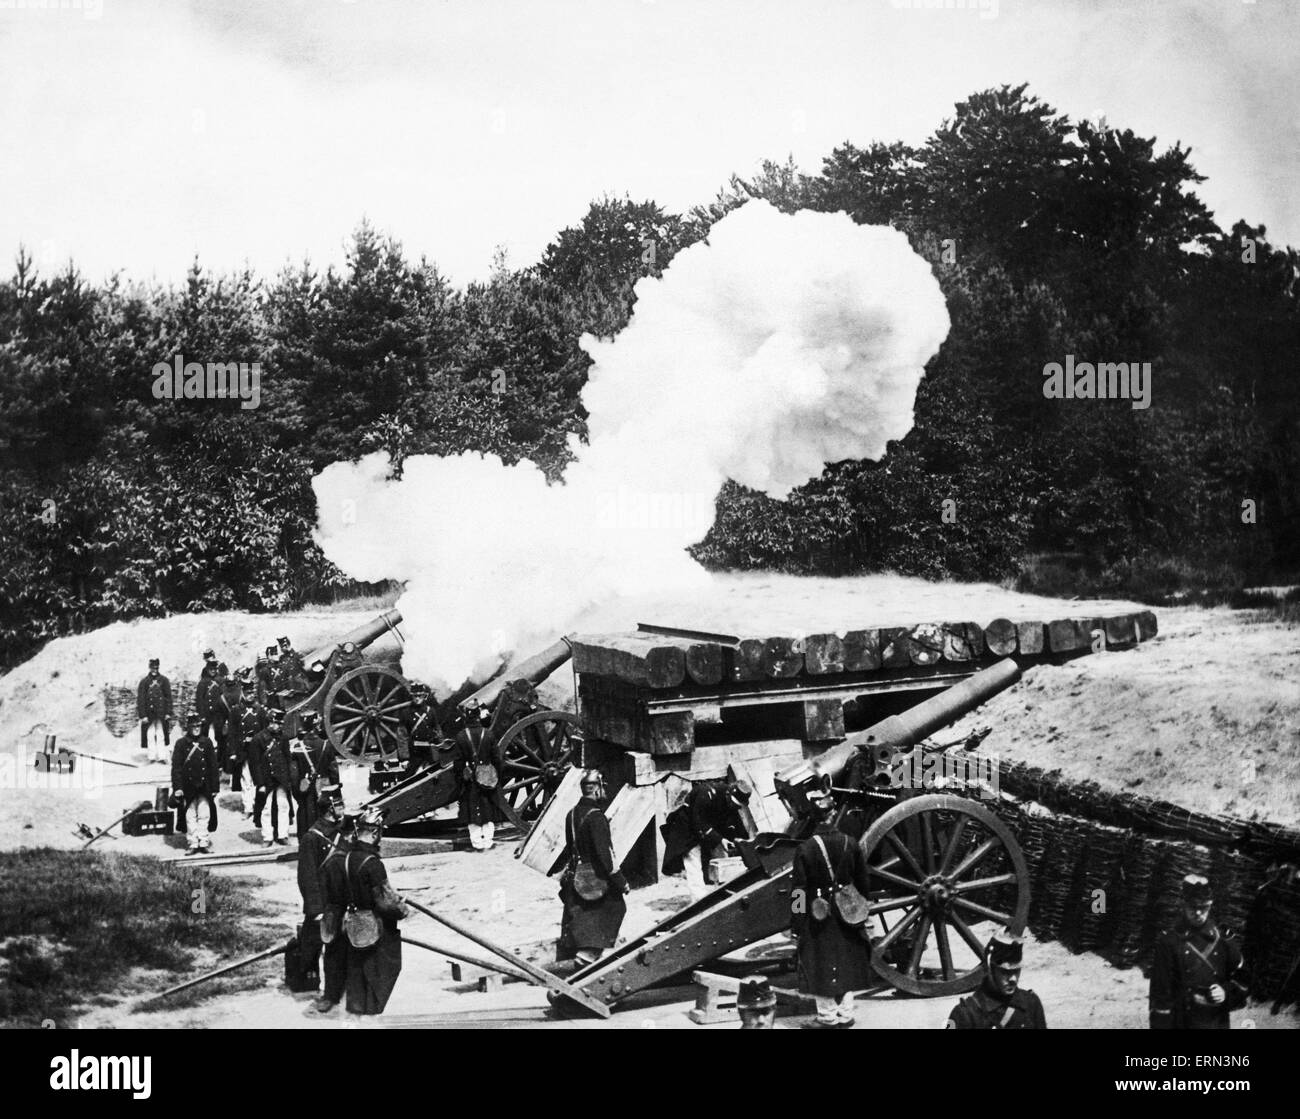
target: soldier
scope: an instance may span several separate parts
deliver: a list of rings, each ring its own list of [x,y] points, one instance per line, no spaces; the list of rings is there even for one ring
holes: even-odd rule
[[[273,645],[266,647],[263,657],[258,660],[256,667],[256,677],[258,689],[258,702],[266,706],[278,706],[274,699],[280,687],[278,653],[278,647]]]
[[[279,835],[279,802],[282,796],[287,806],[289,826],[294,824],[294,802],[292,794],[291,768],[287,742],[282,735],[283,712],[273,709],[268,712],[268,725],[252,737],[249,753],[249,771],[256,788],[253,810],[253,825],[263,832],[262,813],[269,798],[271,812],[272,840],[264,840],[264,846],[269,847],[273,844],[286,845],[288,841]]]
[[[218,757],[224,761],[226,754],[226,734],[230,713],[227,698],[232,686],[228,667],[224,662],[218,664],[208,690],[207,713],[209,732],[218,750]]]
[[[227,701],[228,718],[226,731],[225,768],[230,775],[232,792],[240,793],[242,812],[243,770],[248,760],[251,738],[265,726],[264,713],[255,705],[254,686],[251,679],[245,675],[240,681],[233,697]]]
[[[1220,928],[1211,916],[1212,894],[1208,878],[1191,873],[1181,881],[1182,912],[1176,925],[1157,940],[1150,980],[1150,1024],[1152,1029],[1230,1029],[1230,1012],[1246,1004],[1246,989],[1240,980],[1244,960],[1239,945]]]
[[[741,1024],[741,1029],[775,1029],[775,1021],[777,1000],[771,989],[767,976],[747,976],[740,981],[736,1005]]]
[[[459,802],[459,823],[467,824],[472,850],[485,851],[492,849],[496,823],[509,819],[502,806],[500,783],[504,767],[504,756],[501,746],[487,728],[491,720],[491,711],[484,706],[472,717],[479,725],[468,725],[455,737],[456,757],[461,766],[462,778]]]
[[[328,859],[325,864],[325,913],[321,934],[329,945],[340,939],[346,940],[346,1009],[350,1014],[371,1015],[383,1013],[401,970],[401,938],[396,923],[409,913],[405,902],[391,886],[379,854],[383,820],[378,812],[365,811],[356,821],[354,844],[342,857]]]
[[[213,728],[214,705],[221,689],[218,673],[219,666],[214,651],[209,649],[204,652],[204,663],[197,686],[194,703],[195,709],[202,719],[204,735],[212,736]]]
[[[316,726],[318,717],[315,711],[305,710],[298,717],[298,734],[290,740],[291,778],[293,790],[298,801],[298,834],[301,839],[315,820],[318,809],[317,801],[319,788],[322,784],[337,784],[339,780],[338,760],[333,748],[319,733]]]
[[[631,890],[614,857],[608,823],[603,810],[605,795],[603,778],[598,770],[590,769],[583,773],[580,783],[582,797],[566,818],[566,833],[570,861],[561,879],[560,897],[564,905],[556,960],[578,960],[580,965],[593,962],[617,942],[619,930],[626,915],[625,895]]]
[[[331,863],[344,859],[355,843],[355,825],[358,816],[342,813],[342,797],[339,793],[338,828],[333,844],[322,861],[319,870],[323,902],[325,907],[320,924],[321,938],[324,943],[323,960],[323,985],[321,997],[314,1003],[312,1010],[317,1014],[326,1014],[343,999],[346,987],[348,942],[346,936],[342,935],[336,922],[333,927],[336,935],[327,936],[325,931],[329,922],[328,896],[324,890]]]
[[[406,713],[398,742],[398,759],[404,766],[404,776],[408,776],[432,764],[434,759],[434,748],[443,738],[431,692],[426,685],[415,683],[411,687],[412,705]]]
[[[751,797],[750,785],[742,780],[716,781],[694,781],[684,804],[671,813],[661,830],[666,844],[662,872],[671,875],[683,873],[693,893],[702,893],[705,889],[707,870],[710,862],[729,853],[731,841],[749,838],[741,813]]]
[[[319,815],[310,828],[300,837],[297,867],[297,882],[303,902],[304,918],[300,940],[304,958],[304,967],[309,975],[318,975],[322,946],[320,922],[325,906],[322,865],[335,843],[343,816],[343,803],[338,791],[331,790],[321,794],[318,803]]]
[[[137,691],[137,715],[140,721],[141,747],[149,762],[165,762],[168,758],[172,712],[172,697],[169,679],[160,673],[160,662],[158,658],[151,658],[148,663],[149,672],[139,683]]]
[[[187,855],[211,849],[210,833],[217,829],[217,811],[215,798],[219,790],[220,770],[216,748],[211,739],[202,733],[202,719],[195,713],[187,717],[187,733],[179,738],[173,750],[171,776],[173,805],[177,808],[177,830],[187,836]]]
[[[981,986],[972,994],[960,1000],[951,1013],[945,1026],[950,1029],[1046,1029],[1044,1011],[1039,997],[1031,990],[1019,988],[1024,938],[1004,928],[995,933],[986,945],[983,954],[985,973]]]
[[[865,895],[868,889],[866,864],[859,846],[833,825],[835,806],[828,784],[809,791],[807,799],[817,821],[814,833],[797,848],[792,868],[791,891],[791,931],[796,940],[802,990],[815,996],[818,1016],[807,1025],[811,1028],[850,1028],[855,1022],[852,1013],[853,993],[871,985],[870,948],[861,930],[842,919],[835,897],[849,884]]]
[[[309,689],[302,657],[293,648],[288,637],[283,636],[278,639],[279,653],[279,662],[281,690],[287,690],[296,695],[305,694]]]

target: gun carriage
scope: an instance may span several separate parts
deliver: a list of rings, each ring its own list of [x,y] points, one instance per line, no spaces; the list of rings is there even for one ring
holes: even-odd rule
[[[287,717],[310,709],[319,715],[324,735],[345,762],[372,767],[373,785],[383,790],[371,803],[383,809],[388,824],[406,822],[456,802],[461,787],[449,740],[432,742],[432,764],[412,772],[405,766],[416,703],[411,682],[391,665],[366,660],[362,651],[389,632],[400,641],[401,612],[393,607],[331,644],[314,649],[302,660],[310,690],[285,704]],[[522,826],[539,814],[580,752],[581,734],[577,717],[570,712],[549,709],[539,700],[536,687],[571,657],[568,641],[562,639],[436,712],[447,726],[475,720],[480,707],[492,711],[488,730],[501,744],[505,760],[500,789],[508,813]]]

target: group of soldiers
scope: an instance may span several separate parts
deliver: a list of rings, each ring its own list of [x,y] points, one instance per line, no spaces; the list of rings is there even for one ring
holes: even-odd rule
[[[239,794],[239,812],[246,811],[243,795],[245,769],[255,795],[248,815],[263,834],[265,846],[288,845],[287,831],[296,824],[299,837],[307,832],[318,813],[318,799],[324,790],[338,787],[338,757],[320,732],[316,712],[306,711],[285,716],[285,700],[306,693],[307,685],[300,656],[283,636],[253,668],[232,674],[210,649],[205,652],[193,710],[185,717],[185,732],[171,743],[172,691],[156,657],[149,661],[149,671],[137,688],[137,710],[141,731],[141,746],[150,761],[171,761],[171,806],[177,810],[177,829],[187,837],[187,855],[211,850],[211,833],[218,829],[218,798],[224,773],[233,793]],[[267,838],[262,820],[269,803],[271,834]],[[286,834],[281,834],[281,806]]]

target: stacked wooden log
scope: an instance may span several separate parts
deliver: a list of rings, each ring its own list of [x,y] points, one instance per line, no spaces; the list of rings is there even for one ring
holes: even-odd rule
[[[743,692],[754,703],[756,692],[772,691],[772,707],[800,705],[794,736],[813,742],[843,737],[842,704],[860,684],[863,692],[889,690],[891,681],[922,683],[930,676],[936,688],[958,680],[1007,655],[1026,663],[1134,646],[1157,635],[1156,615],[1145,610],[1135,614],[1021,621],[999,618],[984,625],[969,621],[868,628],[793,636],[746,636],[731,640],[675,637],[643,632],[579,636],[570,639],[584,720],[589,736],[652,754],[686,753],[694,747],[694,707],[725,706]],[[673,710],[662,710],[674,700],[680,701]]]

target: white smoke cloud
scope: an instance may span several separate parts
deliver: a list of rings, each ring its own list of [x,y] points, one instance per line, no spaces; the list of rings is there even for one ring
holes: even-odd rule
[[[709,577],[683,550],[708,532],[717,490],[728,477],[778,498],[820,473],[827,461],[877,457],[911,428],[916,386],[950,328],[943,296],[928,266],[893,228],[855,225],[846,215],[805,211],[789,216],[755,200],[715,224],[709,241],[679,252],[662,278],[640,280],[633,319],[614,340],[581,339],[594,362],[582,397],[589,414],[589,445],[578,445],[562,485],[550,486],[531,463],[505,467],[496,456],[411,457],[399,481],[386,481],[389,464],[383,453],[328,467],[313,481],[319,512],[316,539],[330,559],[355,579],[405,579],[408,589],[399,602],[408,638],[404,670],[442,689],[489,670],[504,650],[549,644],[584,610],[618,595],[698,589]]]

